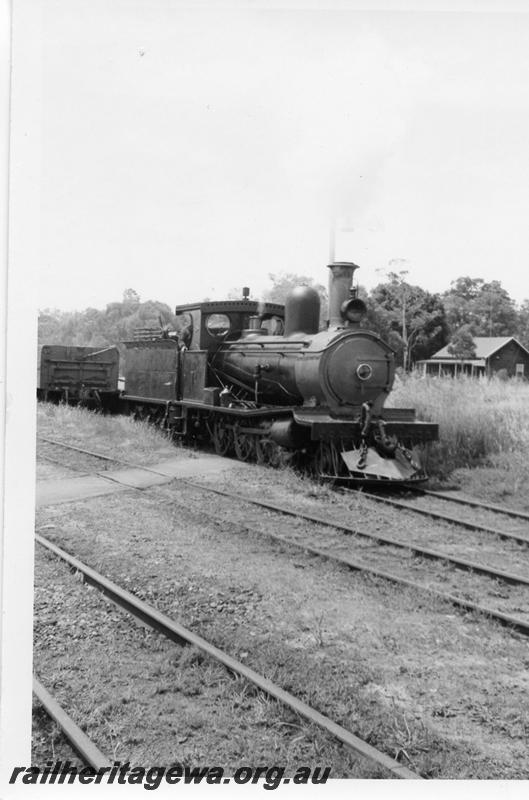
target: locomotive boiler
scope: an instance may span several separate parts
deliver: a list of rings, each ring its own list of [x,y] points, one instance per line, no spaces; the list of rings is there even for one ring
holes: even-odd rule
[[[412,482],[426,479],[420,456],[421,446],[437,438],[437,425],[416,420],[414,409],[385,409],[385,401],[392,388],[395,374],[394,351],[375,333],[361,326],[367,309],[351,288],[356,264],[341,262],[329,265],[329,319],[326,329],[320,330],[320,296],[310,287],[298,287],[287,296],[285,306],[248,300],[248,289],[240,301],[212,301],[175,307],[179,328],[127,342],[124,404],[138,416],[153,417],[185,439],[210,439],[217,453],[275,465],[285,461],[296,462],[320,477],[361,482]]]
[[[395,373],[393,351],[375,333],[360,329],[360,321],[366,310],[362,300],[352,298],[341,301],[335,290],[330,297],[340,307],[339,318],[332,314],[328,329],[319,332],[320,297],[310,287],[299,287],[287,297],[285,309],[285,330],[283,336],[270,336],[250,330],[244,333],[239,341],[219,349],[211,362],[218,375],[243,387],[248,395],[253,394],[264,402],[282,402],[300,404],[307,408],[326,408],[332,417],[350,417],[363,403],[369,403],[376,415],[380,414],[385,398],[391,389]],[[354,271],[352,265],[332,264],[333,275]]]

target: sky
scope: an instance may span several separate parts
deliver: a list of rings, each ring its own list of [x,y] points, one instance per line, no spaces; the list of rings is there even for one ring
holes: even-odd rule
[[[443,291],[460,275],[499,280],[518,303],[529,296],[529,14],[416,11],[361,11],[321,4],[315,8],[244,8],[186,7],[175,0],[55,0],[42,6],[40,181],[41,228],[38,307],[81,309],[121,299],[124,289],[134,288],[143,300],[156,298],[169,304],[221,298],[247,284],[257,298],[269,284],[269,273],[294,272],[325,283],[333,228],[336,259],[359,264],[358,282],[371,289],[389,269],[408,270],[408,280],[434,292]]]

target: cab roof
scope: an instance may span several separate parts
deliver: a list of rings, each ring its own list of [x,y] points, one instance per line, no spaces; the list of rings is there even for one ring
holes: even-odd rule
[[[247,300],[243,299],[239,300],[209,301],[175,306],[175,314],[199,310],[204,313],[227,313],[231,312],[240,313],[250,313],[262,315],[276,315],[284,318],[284,305],[280,304]]]

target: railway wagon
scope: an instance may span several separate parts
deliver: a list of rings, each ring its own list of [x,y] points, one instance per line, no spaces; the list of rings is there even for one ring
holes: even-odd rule
[[[327,329],[319,331],[320,298],[310,287],[298,287],[287,297],[285,306],[248,300],[249,290],[244,290],[242,299],[181,305],[174,308],[179,324],[176,330],[158,330],[124,343],[127,349],[123,411],[163,424],[183,439],[210,440],[218,454],[275,465],[287,460],[297,460],[319,477],[360,482],[414,482],[427,479],[421,463],[421,447],[438,437],[438,425],[417,420],[414,409],[386,409],[383,405],[392,388],[395,372],[394,351],[375,333],[361,326],[367,309],[351,287],[356,264],[339,262],[329,265],[329,320]]]
[[[93,408],[102,407],[110,409],[116,405],[118,397],[119,353],[117,347],[100,347],[44,345],[41,351],[37,383],[37,397],[44,400],[83,404]]]

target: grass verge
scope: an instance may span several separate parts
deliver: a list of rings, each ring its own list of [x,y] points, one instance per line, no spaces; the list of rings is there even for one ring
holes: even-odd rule
[[[144,421],[135,421],[131,417],[119,416],[109,416],[84,409],[61,404],[39,403],[37,407],[37,424],[38,436],[54,439],[115,458],[148,464],[179,455],[186,457],[193,455],[192,451],[178,450],[168,434]]]
[[[392,392],[388,406],[415,407],[418,419],[439,422],[439,441],[429,447],[427,468],[431,476],[442,479],[449,478],[456,470],[477,467],[490,467],[506,474],[504,478],[516,492],[528,483],[529,477],[529,464],[526,457],[529,446],[529,383],[486,379],[421,377],[414,373],[404,378]]]

